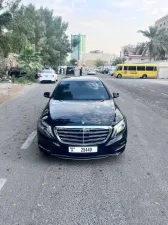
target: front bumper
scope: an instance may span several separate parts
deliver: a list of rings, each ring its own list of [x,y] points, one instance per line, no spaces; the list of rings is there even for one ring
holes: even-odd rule
[[[38,78],[38,82],[54,82],[58,79],[54,77],[53,77],[51,78]]]
[[[97,145],[98,149],[98,152],[96,153],[69,153],[69,145],[63,144],[59,142],[55,137],[55,139],[51,139],[47,137],[42,133],[38,130],[37,135],[38,133],[38,144],[41,149],[51,154],[61,158],[80,159],[86,159],[99,158],[103,158],[112,155],[118,155],[122,153],[125,149],[127,140],[127,130],[126,130],[122,133],[113,139],[107,141],[105,144]]]

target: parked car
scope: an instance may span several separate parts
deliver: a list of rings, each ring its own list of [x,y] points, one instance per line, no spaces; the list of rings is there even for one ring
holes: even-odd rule
[[[104,74],[108,74],[109,70],[110,69],[106,68],[104,69],[103,69],[102,73]]]
[[[109,69],[111,70],[108,71],[108,75],[109,75],[113,76],[114,74],[114,70]]]
[[[94,69],[90,69],[89,71],[88,69],[87,75],[96,75],[96,71]]]
[[[8,71],[8,76],[11,76],[13,78],[17,78],[24,77],[26,73],[22,68],[18,67],[11,67]]]
[[[54,83],[58,80],[58,76],[55,72],[54,70],[50,69],[44,69],[46,70],[42,70],[39,74],[38,72],[38,81],[42,83],[43,82],[49,82],[49,81]]]
[[[38,144],[40,151],[47,155],[53,154],[62,158],[83,159],[104,157],[112,155],[118,155],[124,152],[127,141],[127,124],[126,119],[117,105],[114,100],[115,98],[120,97],[118,93],[111,94],[103,82],[98,77],[92,77],[84,76],[82,77],[78,77],[62,78],[57,85],[53,93],[47,92],[44,93],[44,97],[49,98],[49,100],[38,121],[37,129],[38,137]]]
[[[68,66],[66,70],[66,75],[73,74],[71,75],[75,75],[75,71],[74,67],[72,67]]]

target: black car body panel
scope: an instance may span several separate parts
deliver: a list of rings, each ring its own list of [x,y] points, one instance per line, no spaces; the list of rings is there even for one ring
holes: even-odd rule
[[[27,74],[25,73],[27,72],[23,71],[24,70],[18,67],[11,67],[8,71],[8,76],[13,76],[17,78],[23,77]]]
[[[46,135],[37,127],[38,139],[38,144],[40,148],[43,152],[47,152],[55,155],[62,158],[83,159],[98,158],[105,157],[111,155],[117,155],[123,152],[125,149],[127,141],[127,122],[125,117],[119,108],[114,101],[112,97],[108,100],[100,101],[92,101],[88,100],[84,101],[76,100],[78,101],[66,101],[54,100],[52,95],[44,110],[39,120],[39,121],[43,118],[45,122],[51,126],[53,136],[50,137]],[[100,143],[96,144],[98,151],[90,153],[69,153],[69,147],[78,146],[89,146],[89,144],[75,144],[77,143],[72,141],[75,136],[68,140],[70,143],[63,140],[60,137],[57,129],[61,127],[66,129],[68,128],[73,129],[78,128],[83,129],[83,132],[85,132],[85,128],[90,129],[90,131],[94,131],[94,129],[99,128],[100,131],[96,133],[96,137],[99,139],[98,133],[102,132],[101,127],[103,130],[105,126],[105,128],[109,129],[109,133],[106,139]],[[125,123],[125,128],[117,135],[114,134],[114,126],[123,120]],[[65,130],[64,131],[65,135],[68,133],[69,137],[73,130],[70,130],[70,134]],[[90,134],[86,137],[94,137],[95,134],[91,135]],[[73,78],[76,79],[83,79],[81,78]],[[91,144],[91,147],[96,146]]]
[[[85,125],[97,126],[96,125],[108,126],[112,126],[115,114],[114,107],[114,102],[110,100],[108,101],[59,101],[51,99],[48,106],[50,113],[51,119],[55,126],[59,126],[63,125],[70,126],[74,125],[78,126],[83,124],[82,123],[83,121]]]
[[[66,71],[66,75],[70,75],[68,74],[73,75],[75,74],[74,67],[67,67]]]

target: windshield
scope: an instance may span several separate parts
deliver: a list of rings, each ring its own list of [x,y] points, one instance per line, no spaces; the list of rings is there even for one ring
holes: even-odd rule
[[[110,98],[110,97],[106,89],[101,81],[62,81],[57,87],[54,92],[53,94],[53,98],[56,100],[109,100]]]
[[[52,70],[43,70],[42,73],[54,73],[54,71]]]

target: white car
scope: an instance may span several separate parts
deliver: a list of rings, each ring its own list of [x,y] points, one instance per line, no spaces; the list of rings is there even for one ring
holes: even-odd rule
[[[88,75],[96,75],[96,71],[94,70],[89,70],[87,74]]]
[[[49,81],[55,83],[58,79],[58,75],[56,74],[54,70],[50,69],[44,69],[46,70],[42,70],[39,74],[38,72],[38,81],[42,83],[42,82]]]

